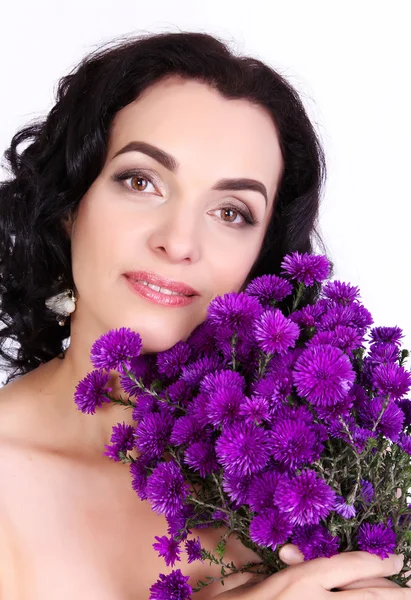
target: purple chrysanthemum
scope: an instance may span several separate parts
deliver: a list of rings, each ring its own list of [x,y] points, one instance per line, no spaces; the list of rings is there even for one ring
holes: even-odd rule
[[[175,405],[179,404],[184,407],[186,407],[192,395],[192,390],[190,386],[183,380],[178,380],[167,387],[165,391],[167,396],[171,401]]]
[[[224,430],[218,439],[215,445],[218,460],[227,472],[236,476],[244,476],[256,473],[264,468],[268,461],[270,455],[271,441],[268,432],[254,424],[239,422],[232,425]]]
[[[362,479],[360,483],[362,500],[367,504],[371,504],[374,498],[374,488],[372,484],[372,483],[367,480]]]
[[[404,427],[411,425],[411,401],[408,397],[404,399],[400,400],[397,404],[404,414]]]
[[[146,354],[133,357],[130,361],[130,367],[129,369],[134,377],[139,381],[140,377],[144,386],[149,387],[156,376],[155,363],[155,356],[153,355]],[[120,383],[123,390],[130,396],[138,396],[141,392],[140,386],[133,381],[128,374],[120,373]]]
[[[273,305],[274,303],[279,302],[292,293],[293,287],[290,282],[283,278],[272,274],[265,274],[252,280],[245,289],[245,293],[258,299],[262,306],[266,308]]]
[[[394,363],[398,362],[399,356],[399,351],[398,346],[392,343],[388,343],[376,342],[371,345],[369,356],[368,358],[374,367],[379,364],[383,364]]]
[[[208,416],[210,423],[217,427],[221,425],[225,426],[233,423],[240,418],[240,410],[244,400],[244,393],[237,387],[224,387],[209,396]]]
[[[377,327],[373,328],[370,332],[370,338],[372,342],[388,343],[392,344],[401,345],[401,340],[403,337],[403,332],[399,327],[395,326],[393,327]]]
[[[189,564],[197,560],[203,562],[201,545],[199,536],[195,539],[187,539],[185,542],[185,548],[187,555],[187,561]]]
[[[307,348],[296,362],[294,374],[294,382],[300,395],[307,398],[310,403],[319,406],[329,406],[338,402],[346,396],[355,380],[355,373],[348,357],[339,349],[327,345]]]
[[[338,280],[334,280],[336,281],[327,282],[324,286],[322,290],[324,297],[343,305],[349,304],[353,302],[359,298],[360,292],[359,288]]]
[[[191,354],[191,348],[185,341],[179,341],[170,349],[157,353],[157,365],[159,373],[164,376],[171,378],[179,376],[181,372],[182,366],[186,364],[190,358]]]
[[[144,418],[141,420],[136,429],[136,448],[151,458],[160,458],[164,452],[167,446],[170,442],[170,437],[174,422],[173,417],[168,413],[161,412],[147,413]]]
[[[236,507],[240,506],[247,503],[248,493],[249,488],[252,480],[252,476],[243,477],[241,476],[231,475],[225,472],[222,485],[223,489],[234,503]]]
[[[314,471],[306,470],[299,475],[290,479],[284,478],[280,481],[277,488],[275,501],[280,510],[287,513],[291,521],[297,525],[318,524],[321,520],[326,518],[333,508],[335,503],[335,492]]]
[[[121,460],[120,455],[122,453],[124,454],[131,450],[135,447],[135,428],[131,425],[124,422],[113,426],[110,440],[113,444],[109,445],[105,445],[106,450],[103,454],[108,456],[111,459],[117,462]]]
[[[409,435],[402,433],[399,437],[398,441],[397,442],[398,446],[405,452],[410,455],[411,455],[411,438]]]
[[[229,523],[229,518],[226,512],[223,511],[218,509],[212,513],[211,518],[215,521],[221,521],[226,525],[230,524]]]
[[[110,399],[105,395],[113,389],[106,386],[110,378],[110,375],[101,370],[94,370],[89,373],[77,384],[74,396],[74,400],[79,410],[83,412],[83,413],[94,414],[96,410],[96,407],[100,407],[103,402],[110,402]]]
[[[193,350],[198,358],[202,353],[207,354],[213,353],[215,349],[215,328],[209,321],[204,321],[194,329],[186,341]]]
[[[373,323],[373,319],[369,311],[361,304],[357,302],[354,302],[348,305],[344,305],[333,303],[333,305],[319,317],[318,324],[318,330],[327,330],[334,331],[337,326],[353,327],[358,329],[359,333],[363,334],[367,328]]]
[[[279,511],[275,506],[264,510],[253,518],[250,524],[249,530],[251,540],[263,547],[269,547],[274,550],[279,544],[283,544],[290,536],[292,532],[293,526],[288,517]]]
[[[391,399],[399,400],[408,392],[411,386],[411,374],[398,364],[391,363],[377,366],[373,371],[373,383],[382,395],[389,395]]]
[[[244,391],[246,384],[244,377],[238,372],[230,370],[222,370],[215,373],[211,373],[205,376],[201,382],[200,387],[200,391],[209,394],[219,391],[223,387],[230,388],[235,387],[242,391]]]
[[[189,504],[185,504],[176,514],[167,516],[166,519],[168,526],[167,531],[170,536],[177,536],[182,539],[186,539],[187,535],[192,533],[187,524],[188,520],[194,518],[195,512],[193,505]]]
[[[200,476],[204,477],[219,469],[219,465],[217,461],[214,446],[210,442],[202,441],[197,441],[187,448],[183,461],[195,471],[199,472]]]
[[[383,398],[377,397],[369,400],[369,402],[362,405],[358,412],[359,420],[360,424],[369,429],[373,430],[379,418],[379,421],[376,430],[393,441],[396,441],[403,428],[404,414],[397,404],[392,402],[387,405],[381,417],[380,416],[382,410],[385,402]]]
[[[136,332],[131,330],[130,328],[122,327],[123,328],[111,330],[104,334],[93,343],[91,350],[90,357],[94,367],[105,369],[108,371],[113,370],[121,371],[123,362],[129,369],[131,365],[131,359],[139,355],[142,347],[142,343],[141,336]]]
[[[272,444],[272,457],[291,470],[299,468],[319,458],[315,451],[317,444],[317,439],[315,434],[309,426],[301,420],[300,422],[289,419],[279,419],[273,426],[270,432]]]
[[[265,377],[255,382],[252,387],[252,391],[253,395],[266,398],[269,402],[271,408],[286,400],[292,391],[293,378],[291,370],[285,368],[280,370],[275,373],[270,373]]]
[[[252,511],[260,512],[265,509],[272,508],[274,504],[274,500],[277,487],[280,480],[281,476],[277,471],[267,470],[254,476],[251,480],[248,489],[247,501]]]
[[[174,445],[182,446],[183,445],[199,441],[204,438],[205,432],[203,424],[197,419],[191,415],[187,414],[177,419],[174,423],[170,441]]]
[[[185,482],[182,474],[177,464],[173,460],[159,463],[148,478],[146,490],[148,500],[150,501],[154,511],[165,516],[173,516],[182,510],[183,504],[189,493],[189,486]]]
[[[245,422],[250,422],[258,424],[270,418],[270,406],[268,401],[265,397],[253,396],[251,398],[245,397],[243,402],[240,408],[240,416],[243,417]]]
[[[214,298],[210,303],[208,307],[208,319],[215,327],[222,328],[227,332],[227,335],[232,335],[240,331],[247,331],[252,327],[255,319],[260,316],[263,310],[261,305],[257,299],[242,292],[232,292]]]
[[[180,544],[173,536],[169,537],[165,536],[154,536],[157,542],[153,543],[153,547],[158,553],[159,557],[163,557],[167,566],[173,567],[176,561],[180,561]]]
[[[322,525],[316,524],[318,525],[309,525],[297,527],[295,529],[291,541],[296,545],[303,554],[305,560],[310,560],[321,557],[330,557],[338,554],[340,542],[338,536],[334,536]]]
[[[378,555],[381,558],[387,558],[389,554],[394,554],[396,547],[396,536],[393,530],[389,527],[383,524],[375,524],[363,523],[359,528],[357,538],[358,547],[363,551]]]
[[[282,311],[278,309],[268,309],[256,321],[254,327],[254,335],[258,345],[264,352],[271,354],[277,353],[280,354],[286,353],[289,348],[294,347],[300,333],[299,326],[283,315]]]
[[[324,312],[324,306],[318,304],[308,305],[303,307],[299,310],[292,312],[289,317],[292,321],[302,327],[315,327],[319,318]]]
[[[330,269],[330,264],[326,256],[306,253],[293,252],[285,257],[281,265],[282,272],[288,275],[290,278],[303,283],[308,286],[312,286],[316,282],[320,282],[324,280],[328,277]]]
[[[334,511],[338,514],[346,519],[354,518],[356,514],[356,510],[354,506],[350,504],[347,504],[346,500],[341,496],[337,496],[335,500]]]
[[[150,588],[150,593],[149,600],[190,600],[193,590],[191,586],[186,582],[189,580],[189,576],[183,576],[181,569],[173,570],[169,575],[160,574],[159,579]]]
[[[182,366],[182,370],[181,379],[189,385],[193,387],[197,386],[205,376],[221,368],[221,359],[216,355],[209,356],[206,356]]]
[[[130,463],[130,474],[132,478],[132,487],[142,501],[147,499],[146,489],[147,481],[148,474],[147,473],[147,466],[151,463],[148,459],[141,454],[135,461]]]

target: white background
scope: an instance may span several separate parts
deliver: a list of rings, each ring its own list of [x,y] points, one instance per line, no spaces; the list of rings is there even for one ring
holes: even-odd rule
[[[364,304],[372,313],[377,325],[399,325],[405,332],[404,345],[411,349],[410,219],[411,110],[410,85],[411,61],[410,20],[411,4],[408,0],[383,2],[365,0],[237,1],[153,0],[146,2],[135,0],[71,0],[67,2],[51,0],[23,0],[3,4],[0,25],[0,154],[4,152],[17,128],[31,120],[46,114],[51,108],[58,79],[72,69],[83,56],[116,36],[154,31],[197,30],[216,34],[240,52],[254,55],[280,70],[300,92],[322,138],[328,160],[328,177],[320,217],[321,232],[335,266],[335,277],[359,286]]]

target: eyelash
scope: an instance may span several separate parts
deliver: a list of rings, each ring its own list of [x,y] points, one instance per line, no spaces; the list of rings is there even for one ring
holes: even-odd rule
[[[140,177],[145,179],[154,186],[156,186],[155,181],[148,175],[144,171],[136,170],[131,170],[112,175],[112,179],[116,182],[120,183],[124,186],[123,182],[129,179],[136,177]],[[244,220],[246,225],[250,226],[254,226],[259,223],[252,213],[247,211],[243,211],[237,206],[233,204],[229,203],[228,204],[224,204],[224,206],[218,207],[217,211],[218,210],[228,209],[233,210],[241,216]],[[130,191],[138,192],[137,190],[133,190],[129,187]],[[234,224],[233,227],[238,226],[238,224]]]

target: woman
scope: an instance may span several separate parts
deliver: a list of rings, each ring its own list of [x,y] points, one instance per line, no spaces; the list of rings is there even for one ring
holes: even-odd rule
[[[103,600],[148,598],[148,589],[165,566],[151,546],[154,535],[166,535],[166,520],[152,512],[148,503],[140,501],[132,490],[127,466],[111,462],[102,453],[116,419],[126,421],[132,416],[117,406],[102,408],[93,418],[78,411],[73,400],[76,384],[92,369],[89,354],[92,342],[109,329],[126,326],[141,333],[144,353],[163,351],[187,336],[205,317],[209,301],[218,294],[242,289],[250,279],[262,273],[277,273],[284,253],[311,250],[325,168],[322,149],[297,93],[274,70],[254,59],[234,56],[219,40],[201,33],[166,33],[127,40],[91,55],[59,83],[57,102],[45,120],[17,132],[6,154],[12,177],[0,185],[1,231],[2,358],[12,372],[0,393],[1,545],[1,597],[9,600],[82,598]],[[228,578],[224,588],[217,582],[197,594],[197,598],[291,599],[328,597],[328,590],[353,584],[368,590],[378,585],[378,598],[411,598],[411,593],[388,585],[382,578],[400,571],[401,558],[384,559],[357,552],[294,566],[259,583],[248,574]],[[59,324],[46,302],[57,293],[73,289],[76,310]],[[209,574],[220,575],[214,566],[181,562],[178,566],[195,581]],[[227,558],[241,564],[255,556],[232,539]],[[220,532],[200,530],[201,543],[212,550]],[[343,599],[365,598],[365,591],[337,591]],[[112,373],[113,394],[120,393],[119,383]],[[301,557],[290,552],[288,562],[301,562]],[[17,349],[9,346],[9,338],[17,342]],[[20,142],[30,143],[18,153]]]

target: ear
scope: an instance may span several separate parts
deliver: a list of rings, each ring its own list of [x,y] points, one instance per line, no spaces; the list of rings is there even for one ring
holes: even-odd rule
[[[73,226],[74,220],[71,214],[69,214],[62,218],[61,223],[69,239],[71,239],[72,230]]]

